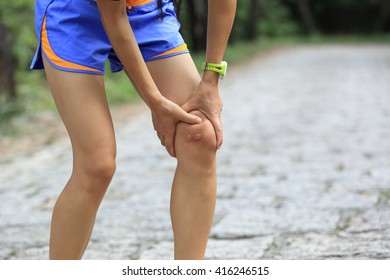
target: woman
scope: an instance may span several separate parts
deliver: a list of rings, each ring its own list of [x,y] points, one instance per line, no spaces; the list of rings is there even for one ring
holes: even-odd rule
[[[174,259],[203,259],[214,212],[216,196],[216,150],[222,145],[222,128],[220,119],[221,103],[218,92],[218,73],[205,70],[201,79],[178,30],[180,26],[176,18],[173,0],[36,0],[36,22],[39,44],[31,68],[36,69],[44,68],[54,100],[71,139],[73,154],[73,168],[71,176],[55,205],[52,219],[50,241],[50,259],[81,259],[91,236],[97,211],[115,171],[116,146],[113,126],[104,88],[104,61],[109,58],[112,71],[124,70],[139,94],[150,108],[154,127],[160,140],[170,155],[177,158],[177,167],[172,187],[171,204],[171,216],[174,235]],[[206,61],[210,63],[221,63],[234,18],[237,0],[209,0],[209,17]]]

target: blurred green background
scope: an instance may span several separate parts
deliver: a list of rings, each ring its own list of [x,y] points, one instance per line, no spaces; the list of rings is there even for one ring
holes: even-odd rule
[[[238,0],[238,8],[235,23],[225,58],[232,64],[244,61],[254,54],[270,48],[286,45],[308,43],[315,44],[339,42],[358,43],[374,42],[385,43],[390,42],[390,0]],[[0,1],[0,135],[7,132],[7,123],[16,116],[35,114],[39,112],[56,109],[53,102],[46,83],[43,71],[30,71],[29,66],[37,44],[34,25],[34,1],[30,0]],[[207,0],[182,0],[180,8],[180,17],[182,24],[182,32],[198,66],[204,57],[205,37],[207,25]],[[108,72],[106,79],[107,94],[110,104],[114,105],[126,102],[138,102],[139,98],[123,73],[113,74]]]

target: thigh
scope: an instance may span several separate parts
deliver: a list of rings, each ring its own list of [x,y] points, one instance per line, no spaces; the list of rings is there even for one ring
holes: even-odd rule
[[[101,75],[94,75],[68,72],[59,70],[53,67],[44,58],[44,65],[47,78],[51,91],[60,115],[68,131],[72,144],[75,160],[83,159],[81,156],[87,156],[89,160],[95,160],[91,157],[97,156],[101,152],[115,156],[116,152],[114,131],[111,117],[104,89],[104,77]]]
[[[148,68],[157,86],[162,94],[169,99],[181,106],[189,99],[193,90],[200,82],[200,77],[197,69],[189,53],[186,53],[163,59],[152,61],[147,63]]]

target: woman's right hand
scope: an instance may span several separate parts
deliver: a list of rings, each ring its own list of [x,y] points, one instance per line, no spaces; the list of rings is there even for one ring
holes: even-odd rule
[[[202,122],[202,119],[197,116],[188,113],[183,110],[180,106],[164,97],[163,97],[159,103],[151,107],[153,125],[161,142],[161,143],[172,157],[175,157],[174,142],[175,132],[176,128],[176,124],[180,122],[184,122],[190,124],[198,124]]]

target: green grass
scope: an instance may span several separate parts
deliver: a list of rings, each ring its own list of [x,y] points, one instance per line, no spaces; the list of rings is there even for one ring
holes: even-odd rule
[[[107,98],[110,106],[114,106],[120,104],[131,102],[142,102],[136,91],[132,85],[123,71],[116,73],[112,73],[106,70],[105,85],[107,94]]]
[[[18,90],[19,94],[18,101],[23,108],[26,113],[32,113],[49,110],[55,110],[55,105],[49,90],[44,73],[44,71],[30,71],[28,72],[24,72],[18,75],[17,79],[18,81]]]

